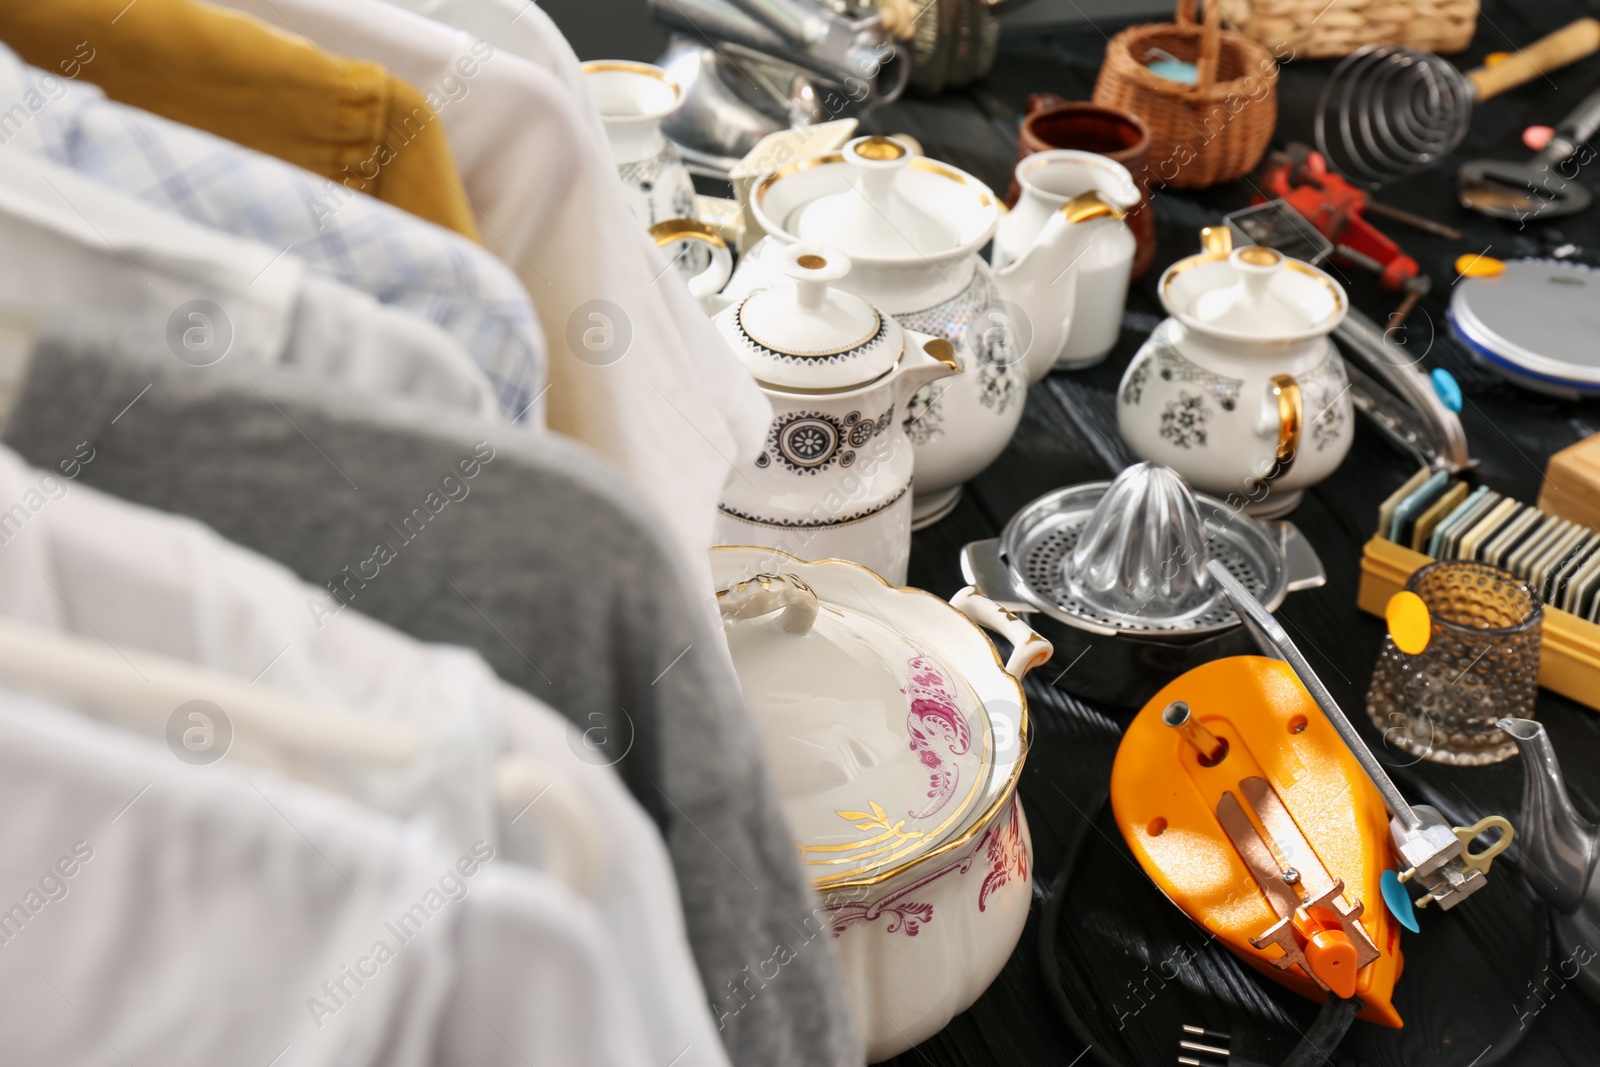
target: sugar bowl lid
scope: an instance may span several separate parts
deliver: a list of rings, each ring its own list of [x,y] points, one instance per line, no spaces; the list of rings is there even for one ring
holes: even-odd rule
[[[874,382],[894,369],[903,352],[904,338],[899,324],[865,300],[832,285],[850,273],[852,266],[849,256],[828,246],[801,243],[785,248],[777,258],[777,265],[794,283],[758,290],[717,316],[717,323],[744,365],[762,386],[790,392],[835,392]]]
[[[1230,230],[1211,226],[1202,232],[1203,252],[1176,262],[1163,274],[1158,287],[1165,310],[1187,326],[1226,340],[1255,341],[1299,341],[1331,332],[1348,311],[1348,296],[1338,282],[1315,266],[1288,257],[1276,249],[1257,244],[1233,249]]]
[[[1013,790],[1021,768],[1026,737],[1025,704],[1014,678],[999,665],[993,646],[971,621],[936,596],[889,587],[865,568],[838,561],[804,563],[768,549],[713,549],[712,560],[729,646],[748,703],[761,728],[769,764],[806,873],[819,889],[879,881],[933,854],[959,845]],[[737,577],[763,565],[776,568],[741,580]]]

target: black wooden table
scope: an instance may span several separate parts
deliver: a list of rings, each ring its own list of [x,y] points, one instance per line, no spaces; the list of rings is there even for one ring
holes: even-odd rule
[[[1190,923],[1148,882],[1106,812],[1097,819],[1068,896],[1058,945],[1079,1012],[1091,1022],[1094,1044],[1129,1066],[1174,1064],[1181,1023],[1200,1024],[1269,1043],[1268,1062],[1276,1062],[1315,1015],[1315,1007],[1257,976]],[[1600,1064],[1600,1008],[1548,971],[1543,912],[1510,862],[1500,864],[1489,888],[1452,913],[1424,913],[1424,933],[1406,936],[1397,1005],[1408,1025],[1398,1032],[1358,1021],[1339,1049],[1340,1062],[1417,1067]],[[1514,389],[1471,364],[1443,333],[1443,310],[1459,253],[1530,254],[1561,238],[1600,250],[1600,210],[1522,230],[1462,211],[1453,203],[1456,165],[1477,157],[1526,158],[1519,131],[1530,123],[1553,124],[1600,83],[1600,59],[1592,59],[1478,107],[1469,138],[1452,160],[1383,192],[1380,199],[1463,229],[1459,246],[1393,224],[1383,225],[1437,283],[1409,326],[1408,343],[1457,375],[1466,395],[1464,421],[1482,482],[1525,501],[1534,501],[1549,454],[1600,430],[1600,402],[1565,403]],[[915,537],[910,583],[949,596],[962,585],[957,552],[969,541],[995,536],[1014,512],[1042,493],[1067,484],[1107,478],[1130,460],[1116,430],[1112,396],[1127,363],[1160,312],[1153,288],[1163,266],[1196,249],[1195,221],[1248,204],[1253,190],[1243,181],[1195,193],[1158,192],[1161,255],[1129,298],[1129,323],[1114,354],[1097,369],[1051,376],[1031,390],[1022,427],[1003,457],[973,482],[951,516]],[[1035,906],[1019,947],[991,990],[944,1031],[893,1063],[973,1065],[1074,1064],[1087,1050],[1052,1010],[1037,960],[1043,890],[1059,867],[1063,847],[1106,782],[1120,734],[1133,709],[1093,706],[1053,688],[1036,673],[1027,683],[1036,734],[1021,788],[1035,847]],[[1374,531],[1378,506],[1416,467],[1362,422],[1348,460],[1289,516],[1311,539],[1329,574],[1325,588],[1291,595],[1278,617],[1386,762],[1410,762],[1384,745],[1362,710],[1384,624],[1355,608],[1361,547]],[[979,87],[933,100],[904,100],[869,117],[868,132],[911,132],[930,152],[1006,189],[1022,102],[1034,90],[1088,100],[1108,36],[1122,24],[1104,23],[1007,37],[993,74]],[[1542,691],[1537,712],[1554,737],[1580,810],[1600,810],[1600,714]],[[1461,817],[1518,812],[1522,769],[1516,761],[1483,769],[1417,766],[1435,802]],[[1470,51],[1452,58],[1461,67],[1476,66],[1487,52],[1512,49],[1591,11],[1571,0],[1520,0],[1488,9]],[[1310,139],[1309,111],[1332,63],[1306,61],[1282,68],[1278,143]],[[1398,302],[1364,278],[1346,276],[1355,304],[1380,322]]]

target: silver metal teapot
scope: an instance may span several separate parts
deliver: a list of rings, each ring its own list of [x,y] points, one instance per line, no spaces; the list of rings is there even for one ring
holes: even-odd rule
[[[1551,965],[1562,979],[1575,982],[1592,999],[1600,1003],[1600,892],[1600,826],[1582,817],[1572,805],[1552,742],[1540,722],[1518,718],[1502,718],[1496,724],[1517,741],[1525,775],[1522,811],[1516,829],[1522,868],[1531,886],[1555,912],[1554,928],[1559,962]]]

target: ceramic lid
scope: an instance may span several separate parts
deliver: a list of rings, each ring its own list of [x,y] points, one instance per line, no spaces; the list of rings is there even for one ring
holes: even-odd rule
[[[912,199],[899,180],[914,156],[906,145],[890,137],[875,136],[852,139],[841,152],[850,172],[851,188],[823,196],[802,208],[797,217],[794,230],[802,240],[829,243],[851,254],[922,254],[939,252],[960,244],[959,232],[953,224]]]
[[[712,558],[731,653],[748,703],[762,730],[768,761],[806,872],[819,888],[883,880],[909,864],[959,844],[1009,796],[1022,763],[1026,726],[1020,688],[1000,666],[992,644],[972,623],[935,596],[888,587],[868,570],[835,560],[806,564],[769,549],[713,549]],[[782,569],[741,580],[738,576],[769,565]]]
[[[1165,308],[1185,325],[1225,339],[1252,341],[1296,341],[1332,332],[1345,315],[1349,305],[1343,288],[1323,271],[1265,246],[1252,245],[1232,250],[1230,233],[1221,227],[1208,229],[1203,236],[1209,246],[1206,252],[1179,261],[1165,272],[1158,287]]]
[[[991,191],[976,178],[945,164],[916,155],[906,143],[887,137],[861,137],[849,142],[838,152],[803,158],[769,172],[752,188],[751,207],[762,230],[786,242],[805,241],[828,243],[861,262],[927,267],[929,262],[973,254],[991,238],[999,215],[999,204]]]
[[[900,326],[863,299],[832,286],[851,272],[851,258],[832,247],[800,243],[781,250],[777,265],[794,283],[756,291],[718,316],[716,321],[746,368],[763,386],[793,392],[835,392],[870,383],[892,371],[902,355],[904,340]]]

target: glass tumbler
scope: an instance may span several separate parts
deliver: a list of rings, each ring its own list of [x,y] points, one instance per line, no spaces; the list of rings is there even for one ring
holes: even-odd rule
[[[1367,712],[1389,745],[1422,758],[1453,765],[1484,765],[1507,759],[1518,751],[1515,742],[1494,724],[1501,717],[1534,718],[1543,608],[1529,586],[1503,570],[1475,562],[1439,560],[1414,572],[1404,588],[1423,599],[1431,619],[1428,645],[1415,656],[1399,650],[1392,636],[1386,636],[1367,696]]]

